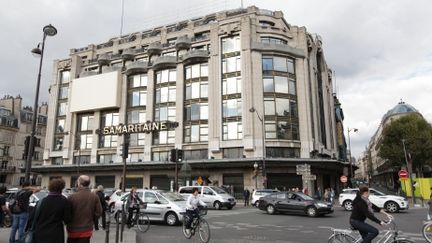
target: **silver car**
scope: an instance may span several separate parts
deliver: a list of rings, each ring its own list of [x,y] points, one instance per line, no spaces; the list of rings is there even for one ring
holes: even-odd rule
[[[146,213],[149,217],[151,221],[162,221],[171,226],[183,221],[183,216],[186,210],[186,202],[180,195],[176,193],[157,190],[142,190],[140,189],[136,191],[143,202],[147,203],[146,209],[141,209],[141,211]],[[130,193],[128,192],[122,195],[120,199],[115,202],[115,211],[120,212],[123,205],[126,205],[126,200]]]

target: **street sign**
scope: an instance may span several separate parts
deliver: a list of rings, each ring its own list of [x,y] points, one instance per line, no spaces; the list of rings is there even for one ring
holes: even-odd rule
[[[346,176],[342,176],[341,175],[340,180],[342,183],[346,183],[347,181],[347,177]]]
[[[400,179],[408,179],[408,172],[407,171],[402,169],[402,171],[401,169],[398,173]]]
[[[309,180],[316,180],[316,175],[302,175],[302,180],[306,180],[304,181]]]
[[[296,166],[296,171],[297,175],[306,175],[304,174],[310,175],[311,169],[310,170],[310,165],[306,164],[299,164],[297,165]]]

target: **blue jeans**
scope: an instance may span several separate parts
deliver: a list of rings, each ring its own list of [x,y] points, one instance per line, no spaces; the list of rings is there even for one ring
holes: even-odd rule
[[[352,226],[358,230],[361,235],[363,240],[362,243],[371,243],[374,238],[378,236],[379,232],[376,228],[362,221],[356,220],[351,219],[350,222]]]
[[[11,229],[11,234],[9,239],[9,243],[15,243],[16,241],[16,232],[18,231],[19,236],[18,237],[19,241],[21,239],[24,233],[25,228],[28,218],[28,212],[23,212],[19,214],[12,214],[13,218],[13,223]]]

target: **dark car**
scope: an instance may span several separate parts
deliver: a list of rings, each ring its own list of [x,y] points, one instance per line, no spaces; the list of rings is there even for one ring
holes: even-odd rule
[[[327,214],[333,213],[333,208],[331,203],[316,200],[309,196],[302,193],[296,192],[277,192],[260,198],[258,208],[265,211],[269,214],[273,214],[279,212],[284,213],[305,214],[312,217]]]

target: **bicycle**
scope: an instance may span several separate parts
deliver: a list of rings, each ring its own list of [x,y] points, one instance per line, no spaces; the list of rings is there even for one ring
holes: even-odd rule
[[[149,230],[150,226],[150,221],[149,217],[146,213],[142,212],[141,213],[141,209],[146,209],[146,203],[139,205],[139,211],[138,213],[134,210],[130,226],[130,228],[137,226],[138,230],[143,233],[147,232]],[[124,219],[120,219],[125,222],[126,222],[128,217],[128,212],[126,211]],[[119,211],[115,213],[117,214],[116,219],[121,215],[121,211]]]
[[[189,233],[187,232],[186,228],[186,224],[190,219],[185,213],[184,217],[182,230],[185,237],[188,239],[195,235],[197,228],[200,238],[200,240],[205,243],[209,242],[210,238],[210,227],[206,220],[202,217],[207,214],[207,208],[198,208],[198,212],[196,216],[193,219]]]
[[[432,243],[432,222],[431,220],[427,220],[429,221],[424,222],[423,226],[422,231],[423,236],[427,242]]]
[[[398,236],[399,232],[392,216],[389,215],[388,217],[389,221],[385,224],[390,226],[390,228],[386,230],[386,233],[380,237],[376,243],[414,243],[414,241],[404,238]],[[360,234],[356,237],[352,234],[355,229],[351,227],[351,230],[345,229],[332,229],[333,233],[329,238],[328,243],[358,243],[362,242],[362,238]]]

